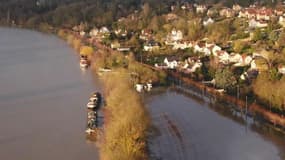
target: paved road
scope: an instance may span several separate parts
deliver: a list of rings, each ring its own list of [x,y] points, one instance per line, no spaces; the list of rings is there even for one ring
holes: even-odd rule
[[[281,159],[279,156],[280,149],[263,136],[256,133],[242,125],[220,115],[207,107],[203,102],[199,102],[172,91],[155,95],[147,98],[147,102],[153,121],[155,129],[154,135],[150,142],[150,148],[153,158],[158,160],[270,160],[276,160]]]

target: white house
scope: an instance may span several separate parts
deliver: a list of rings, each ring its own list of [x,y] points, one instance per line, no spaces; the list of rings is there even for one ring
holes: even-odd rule
[[[81,30],[79,34],[81,35],[79,36],[83,36],[82,37],[86,35],[86,32],[82,31]]]
[[[220,46],[216,45],[212,48],[212,52],[214,56],[217,56],[219,54],[217,52],[221,51],[222,49]]]
[[[122,46],[121,45],[118,41],[113,42],[111,43],[111,47],[112,49],[116,49]]]
[[[240,11],[242,8],[240,5],[236,4],[234,4],[232,8],[234,11]]]
[[[279,19],[278,23],[284,27],[285,27],[285,16],[283,15],[279,17]]]
[[[237,62],[233,65],[236,66],[246,66],[251,64],[252,60],[253,60],[251,56],[247,55],[243,55],[243,57],[242,55],[240,61]]]
[[[204,19],[203,24],[205,26],[207,26],[214,23],[214,20],[211,18],[209,18],[205,20]]]
[[[184,42],[175,42],[171,45],[173,45],[173,50],[183,49],[182,50],[189,48],[192,48],[194,44],[194,42],[182,41]]]
[[[147,42],[144,46],[143,45],[144,51],[152,51],[159,50],[160,49],[160,45],[156,42],[152,41]]]
[[[232,53],[229,58],[229,62],[232,63],[238,63],[242,61],[242,56],[241,55],[237,53],[238,54]]]
[[[249,20],[248,24],[249,22],[249,27],[252,28],[264,28],[268,26],[268,23],[264,21],[254,20],[256,19],[253,19]]]
[[[99,32],[99,31],[96,27],[92,29],[89,33],[90,36],[93,37],[97,36]]]
[[[206,44],[198,43],[194,46],[194,52],[203,52],[205,45]]]
[[[122,36],[123,37],[127,36],[127,30],[123,29],[117,29],[113,32],[118,36]]]
[[[230,57],[228,53],[226,51],[220,50],[222,51],[217,51],[217,56],[218,54],[219,60],[220,62],[226,64],[229,62],[229,57]]]
[[[220,16],[229,18],[235,16],[235,11],[229,8],[224,8],[222,9],[221,9],[219,13],[220,15]]]
[[[278,68],[278,72],[282,74],[285,74],[285,65],[279,65]]]
[[[210,56],[211,54],[211,47],[204,47],[202,51],[206,56]]]
[[[167,39],[171,40],[172,41],[179,41],[183,39],[183,35],[182,31],[174,29],[173,29],[170,34],[169,34]]]
[[[165,57],[164,62],[167,66],[167,67],[171,69],[175,69],[178,65],[178,61],[174,59],[170,60],[169,61],[167,57],[166,59]]]
[[[141,30],[141,33],[139,37],[140,39],[146,41],[151,39],[152,37],[152,31],[150,30]]]
[[[101,27],[99,31],[101,34],[109,34],[110,32],[108,28],[106,27]]]
[[[254,70],[258,70],[257,65],[255,62],[255,60],[252,60],[250,66],[251,64],[250,69]]]
[[[143,84],[136,84],[135,87],[137,92],[142,92],[143,90],[143,86],[144,88]]]
[[[202,64],[199,59],[197,62],[196,61],[192,67],[191,66],[190,72],[194,72],[198,69],[202,67]]]
[[[196,12],[199,13],[203,13],[207,11],[207,7],[204,5],[196,5]]]

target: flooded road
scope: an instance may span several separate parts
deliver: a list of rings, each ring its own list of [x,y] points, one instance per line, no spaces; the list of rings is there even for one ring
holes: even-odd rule
[[[245,125],[237,118],[233,118],[222,110],[220,110],[218,106],[211,106],[206,102],[201,99],[189,94],[168,89],[167,91],[163,90],[147,97],[147,103],[154,125],[154,132],[150,142],[150,150],[154,160],[279,160],[284,159],[285,147],[285,137],[266,132],[261,131],[250,125]]]
[[[92,78],[90,72],[82,73],[79,66],[77,54],[66,43],[53,36],[25,30],[0,28],[0,128],[0,159],[15,160],[58,160],[56,159],[77,160],[81,159],[88,160],[96,160],[98,156],[96,149],[95,144],[86,141],[85,137],[86,117],[86,104],[90,94],[100,86],[97,80]]]

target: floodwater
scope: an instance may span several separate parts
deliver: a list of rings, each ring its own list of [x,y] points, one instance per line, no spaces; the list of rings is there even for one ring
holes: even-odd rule
[[[92,92],[99,89],[99,82],[91,76],[90,72],[83,73],[80,69],[76,53],[63,41],[53,36],[27,30],[0,28],[0,128],[0,159],[15,160],[55,160],[59,159],[66,160],[77,160],[81,159],[88,160],[94,160],[98,159],[98,153],[95,144],[87,141],[85,136],[86,118],[86,104],[89,96]]]
[[[168,90],[157,91],[146,97],[147,103],[154,126],[152,138],[149,143],[151,155],[153,160],[161,159],[164,160],[280,160],[285,159],[285,137],[273,131],[268,131],[255,126],[249,117],[246,124],[244,118],[241,114],[231,115],[231,113],[224,110],[221,104],[211,105],[206,101],[191,92],[183,92],[179,90],[167,89]]]

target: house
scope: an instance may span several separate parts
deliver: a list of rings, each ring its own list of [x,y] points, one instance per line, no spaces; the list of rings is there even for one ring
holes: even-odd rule
[[[109,34],[110,32],[108,28],[106,27],[101,27],[99,31],[101,34]]]
[[[240,11],[239,13],[239,17],[242,18],[255,19],[259,20],[263,20],[268,21],[274,16],[273,11],[272,9],[265,8],[261,8],[251,7]]]
[[[143,84],[137,84],[136,83],[135,88],[137,92],[142,92],[144,87]]]
[[[242,80],[252,80],[257,78],[255,77],[257,77],[259,72],[257,71],[259,70],[250,69],[246,71],[240,76],[241,81]]]
[[[118,36],[126,37],[127,35],[127,30],[123,29],[117,29],[113,32]]]
[[[218,57],[220,62],[226,64],[229,62],[229,57],[230,57],[228,53],[226,51],[220,50],[222,51],[217,51],[217,57]]]
[[[257,11],[257,15],[256,16],[257,20],[268,20],[266,21],[270,20],[273,15],[273,13],[272,9],[263,8]]]
[[[284,12],[282,8],[276,8],[274,11],[275,15],[280,16],[281,16],[285,13]]]
[[[196,12],[199,13],[205,13],[207,11],[207,7],[204,5],[196,5]]]
[[[169,58],[165,58],[164,61],[165,65],[166,64],[169,69],[173,69],[177,68],[178,64],[178,60],[175,59],[177,58],[171,57]]]
[[[238,54],[232,53],[229,58],[229,62],[232,63],[238,63],[242,61],[242,56],[241,55],[237,53]]]
[[[116,49],[122,46],[121,45],[118,41],[113,42],[111,43],[111,47],[112,49]]]
[[[166,19],[168,22],[173,21],[178,19],[178,16],[177,15],[173,13],[170,13],[166,15]]]
[[[163,69],[167,69],[168,67],[165,63],[161,64],[159,64],[155,63],[154,67],[155,65],[155,68]]]
[[[220,46],[216,45],[214,45],[212,49],[212,52],[214,56],[217,56],[217,52],[222,50],[222,48]]]
[[[84,37],[86,34],[86,32],[84,31],[80,31],[79,35],[82,37]]]
[[[160,44],[159,43],[152,40],[152,41],[147,42],[144,46],[143,48],[145,49],[143,50],[148,52],[149,51],[156,51],[160,49]]]
[[[285,27],[285,15],[283,15],[279,17],[279,19],[278,23],[284,27]]]
[[[140,33],[139,39],[146,41],[150,40],[151,38],[152,40],[152,35],[153,31],[148,29],[145,30],[144,28],[142,31],[141,29],[141,35]]]
[[[92,29],[89,33],[90,36],[92,37],[96,37],[98,35],[99,31],[96,27]]]
[[[202,42],[197,43],[194,47],[194,52],[203,52],[203,51],[206,46],[206,44]]]
[[[252,19],[247,23],[249,23],[249,27],[252,28],[264,28],[268,26],[268,23],[265,21],[263,21]]]
[[[190,3],[186,2],[182,4],[181,7],[182,10],[186,10],[190,11],[193,10],[193,5]]]
[[[203,64],[202,64],[200,60],[196,61],[198,62],[195,62],[193,66],[191,67],[190,72],[194,72],[198,69],[202,67]]]
[[[173,50],[183,49],[182,50],[189,48],[192,48],[194,44],[194,42],[188,41],[183,41],[179,42],[174,42],[173,45]]]
[[[233,65],[236,66],[245,66],[250,65],[253,59],[251,56],[247,55],[242,55],[240,60]]]
[[[222,9],[221,9],[219,13],[221,15],[219,16],[227,17],[228,18],[236,16],[235,15],[235,11],[229,8],[224,8]]]
[[[130,51],[130,47],[120,47],[116,49],[118,50],[116,51],[125,52],[126,52]]]
[[[253,59],[250,64],[250,69],[252,70],[256,70],[261,72],[263,71],[267,71],[269,69],[268,65],[267,60],[261,57],[259,57],[254,59]]]
[[[215,8],[210,8],[209,10],[208,8],[207,15],[207,16],[212,17],[219,14],[218,10]]]
[[[204,20],[203,23],[204,26],[208,26],[209,24],[213,24],[214,22],[215,21],[211,18],[208,18]]]
[[[173,29],[170,34],[169,36],[169,40],[170,39],[173,41],[179,41],[183,39],[183,34],[181,30],[179,30]]]
[[[285,65],[279,65],[278,68],[278,72],[282,74],[285,74]]]
[[[236,4],[234,4],[232,8],[234,11],[240,11],[242,8],[240,5]]]
[[[210,56],[211,54],[212,47],[211,46],[209,47],[204,47],[202,51],[203,52],[205,56]]]
[[[152,87],[152,83],[146,83],[148,84],[144,85],[144,89],[149,92],[150,90],[151,92]]]

